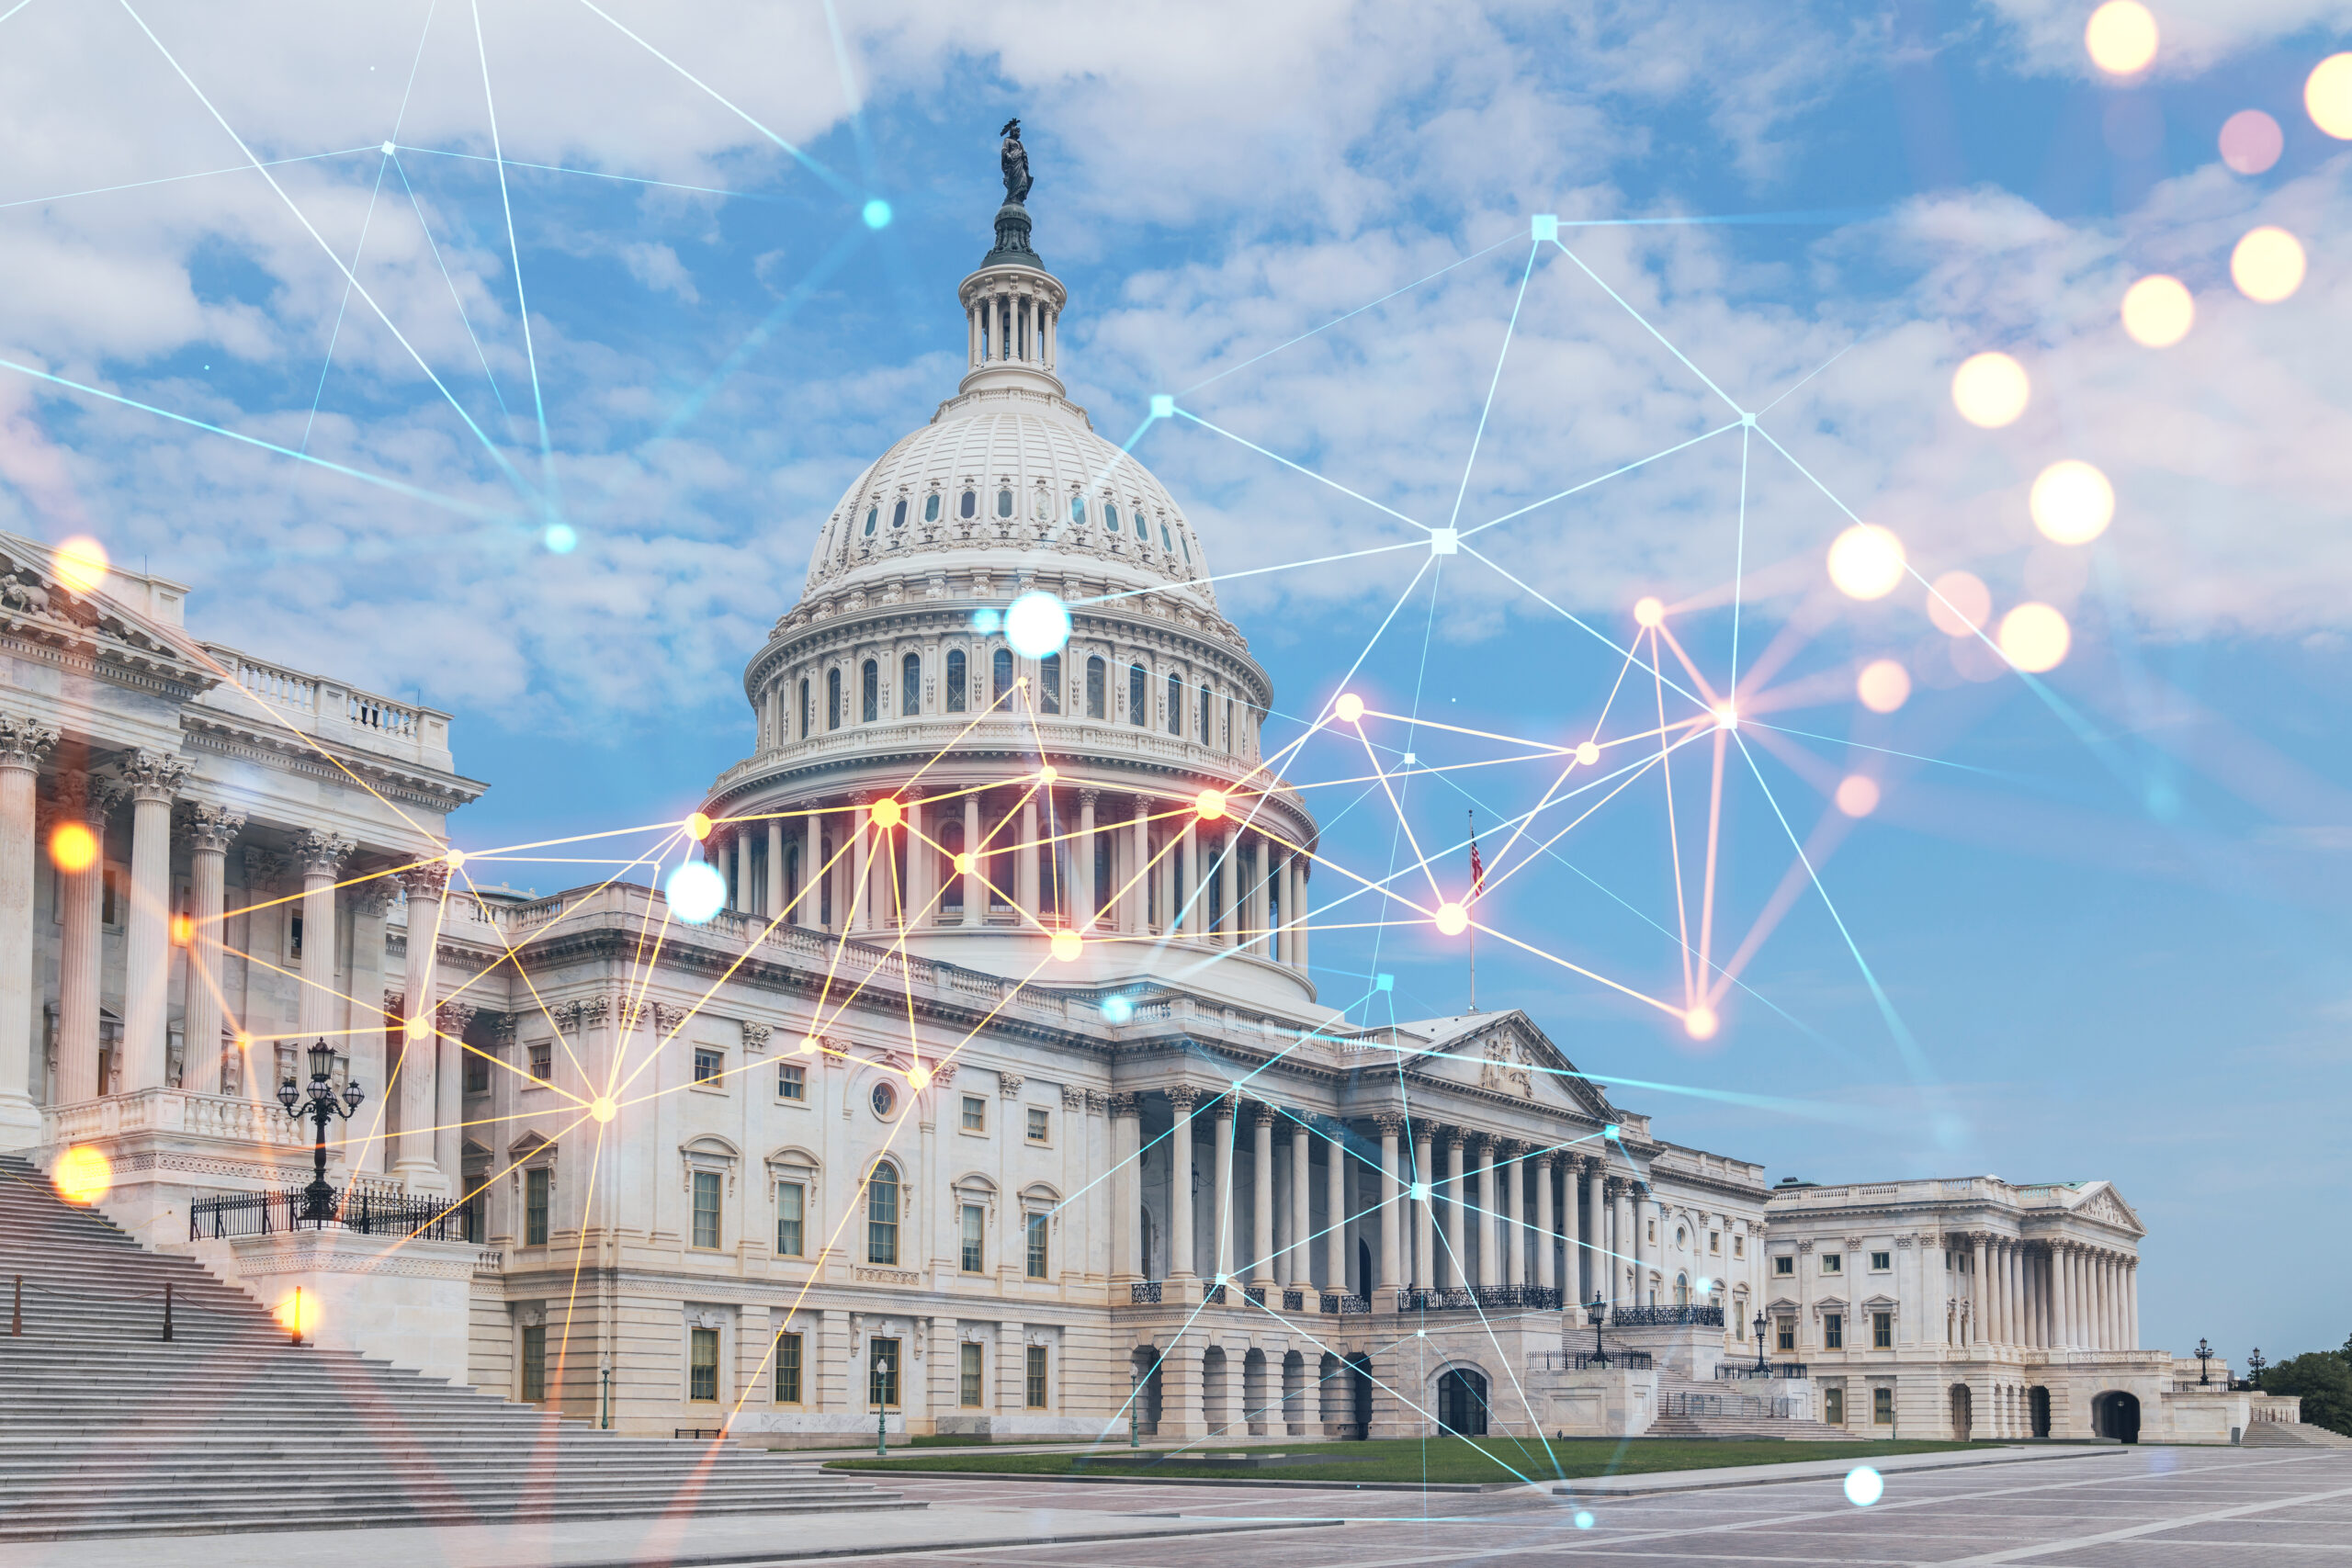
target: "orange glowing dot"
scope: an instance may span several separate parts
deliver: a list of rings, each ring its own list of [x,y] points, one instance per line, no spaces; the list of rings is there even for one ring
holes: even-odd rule
[[[617,1107],[610,1097],[600,1097],[592,1101],[589,1111],[593,1119],[601,1123],[607,1123],[614,1120]]]
[[[918,1062],[909,1069],[907,1076],[910,1088],[918,1091],[927,1088],[933,1080],[933,1072],[931,1068]]]
[[[235,1049],[242,1053],[249,1052],[254,1043],[254,1039],[249,1033],[239,1032],[235,1037],[234,1043]]]
[[[974,871],[976,862],[974,855],[967,851],[955,854],[953,861],[954,868],[958,874],[969,874]]]
[[[1083,945],[1081,938],[1076,931],[1062,930],[1053,933],[1050,944],[1051,956],[1057,961],[1068,963],[1076,961],[1080,955]]]
[[[67,821],[58,825],[51,832],[49,847],[51,862],[59,871],[71,874],[85,871],[96,860],[98,852],[96,836],[85,823]]]
[[[1590,767],[1598,763],[1600,755],[1600,749],[1593,741],[1588,740],[1578,744],[1575,750],[1576,762]]]
[[[1469,919],[1466,910],[1461,903],[1449,901],[1442,904],[1435,916],[1436,928],[1443,934],[1450,935],[1459,934],[1467,929]]]
[[[2223,163],[2234,173],[2249,176],[2265,173],[2276,164],[2283,150],[2283,131],[2272,116],[2256,109],[2245,109],[2233,114],[2225,121],[2218,137],[2218,148]]]
[[[805,1055],[812,1055],[818,1054],[821,1047],[818,1038],[812,1034],[803,1036],[798,1044],[798,1053]]]
[[[174,945],[186,946],[192,942],[194,928],[193,918],[186,914],[175,914],[172,919],[170,926],[170,940]]]
[[[1213,789],[1205,789],[1197,795],[1194,802],[1197,813],[1203,820],[1214,821],[1223,818],[1227,813],[1227,802],[1226,795],[1220,791]]]
[[[1841,532],[1833,542],[1827,556],[1827,570],[1832,581],[1841,592],[1857,600],[1869,601],[1883,597],[1900,583],[1905,572],[1905,555],[1901,540],[1890,530],[1872,524],[1857,524]]]
[[[2305,107],[2315,126],[2327,135],[2337,140],[2352,140],[2352,52],[2338,52],[2322,61],[2307,77],[2304,93]]]
[[[2001,620],[1997,639],[2002,652],[2016,668],[2034,674],[2056,668],[2066,658],[2071,643],[2071,631],[2064,615],[2052,606],[2030,601],[2014,608]]]
[[[60,1156],[51,1172],[56,1190],[67,1202],[85,1206],[96,1203],[112,1190],[111,1160],[101,1151],[89,1145],[74,1145]]]
[[[1839,810],[1849,817],[1857,818],[1870,815],[1878,806],[1881,796],[1880,787],[1875,781],[1862,774],[1849,774],[1840,781],[1835,791],[1835,802]]]
[[[282,1327],[296,1337],[308,1337],[313,1335],[320,1316],[320,1303],[316,1291],[300,1290],[284,1298],[274,1311],[273,1315]]]
[[[1860,671],[1857,682],[1857,696],[1864,706],[1876,713],[1890,714],[1902,707],[1910,694],[1912,683],[1906,669],[1893,658],[1872,660]]]
[[[1984,351],[1964,360],[1954,374],[1951,389],[1954,404],[1963,418],[1984,429],[2002,428],[2015,422],[2023,412],[2030,400],[2030,380],[2021,364],[2007,354]]]
[[[1344,693],[1338,697],[1334,705],[1335,716],[1343,722],[1355,723],[1361,719],[1365,710],[1365,705],[1361,697],[1351,693]]]
[[[2128,334],[2137,343],[2154,349],[2171,346],[2183,339],[2193,326],[2195,309],[2189,290],[2177,278],[2158,273],[2139,279],[2125,291],[2121,305],[2121,321]]]
[[[56,546],[52,565],[62,583],[75,594],[92,592],[104,585],[109,568],[109,559],[107,550],[98,541],[86,536],[74,536]]]
[[[2086,544],[2104,532],[2113,518],[2116,500],[2112,485],[2096,466],[2069,458],[2048,466],[2035,479],[2030,494],[2030,512],[2038,529],[2052,542],[2067,545]]]
[[[1718,1016],[1711,1007],[1702,1004],[1686,1010],[1683,1021],[1686,1032],[1691,1039],[1702,1041],[1710,1039],[1717,1032],[1720,1022]]]
[[[903,818],[902,806],[896,798],[886,796],[873,803],[870,808],[870,819],[876,827],[887,829],[898,827]]]
[[[1991,595],[1984,583],[1973,574],[1961,570],[1942,574],[1935,580],[1928,602],[1928,617],[1939,629],[1952,637],[1971,637],[1990,619]]]
[[[1634,608],[1634,617],[1638,625],[1645,628],[1655,627],[1662,624],[1666,610],[1661,600],[1655,596],[1645,596],[1637,601]]]
[[[713,828],[712,819],[705,813],[697,811],[689,816],[685,823],[685,829],[691,838],[700,841],[707,839]]]
[[[1039,777],[1042,783],[1050,784],[1057,781],[1059,776],[1057,770],[1052,764],[1046,764],[1042,766],[1039,772]]]
[[[2245,233],[2232,252],[2231,271],[2233,282],[2249,299],[2264,304],[2280,302],[2295,293],[2303,280],[2307,265],[2303,246],[2291,233],[2274,226],[2260,226]]]
[[[2137,0],[2109,0],[2093,12],[2086,27],[2085,42],[2091,60],[2100,70],[2116,76],[2132,75],[2143,70],[2153,62],[2158,49],[2158,28],[2153,15]]]

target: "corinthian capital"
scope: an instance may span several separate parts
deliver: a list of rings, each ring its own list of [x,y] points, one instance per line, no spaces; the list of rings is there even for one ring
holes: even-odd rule
[[[438,900],[444,896],[452,870],[445,859],[437,858],[402,868],[395,874],[403,886],[411,900]]]
[[[232,807],[198,800],[188,803],[185,819],[191,843],[196,851],[224,853],[245,825],[245,814]]]
[[[334,877],[355,847],[353,841],[332,832],[316,829],[304,829],[295,835],[292,845],[294,856],[306,874]]]
[[[32,721],[0,712],[0,767],[35,769],[55,745],[59,738],[55,730]]]
[[[191,768],[187,761],[175,755],[138,750],[118,761],[117,772],[133,800],[141,803],[172,803]]]

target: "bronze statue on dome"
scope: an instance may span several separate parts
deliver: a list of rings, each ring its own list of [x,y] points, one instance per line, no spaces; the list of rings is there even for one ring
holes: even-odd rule
[[[1020,120],[1016,118],[1007,121],[1001,130],[1001,163],[1007,203],[1014,205],[1023,204],[1033,185],[1027,153],[1020,137]]]

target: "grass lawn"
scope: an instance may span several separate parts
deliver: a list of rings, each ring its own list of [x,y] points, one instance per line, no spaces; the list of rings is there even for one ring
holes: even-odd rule
[[[1329,1443],[1295,1443],[1236,1450],[1212,1445],[1182,1450],[1190,1453],[1332,1454],[1329,1464],[1297,1464],[1230,1473],[1229,1479],[1352,1482],[1460,1483],[1570,1480],[1607,1475],[1940,1451],[1969,1448],[1965,1443],[1927,1441],[1824,1442],[1655,1439],[1554,1441],[1549,1447],[1532,1439],[1444,1438]],[[827,1469],[951,1471],[963,1473],[1042,1478],[1085,1474],[1171,1477],[1202,1474],[1210,1469],[1152,1453],[1106,1448],[1096,1452],[1012,1455],[931,1454],[907,1459],[832,1461]]]

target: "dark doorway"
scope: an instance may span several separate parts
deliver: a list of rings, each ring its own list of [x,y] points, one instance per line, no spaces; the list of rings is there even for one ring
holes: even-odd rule
[[[1359,1355],[1348,1359],[1351,1371],[1352,1418],[1357,1436],[1361,1438],[1369,1438],[1372,1421],[1374,1384],[1368,1358]]]
[[[1487,1382],[1483,1375],[1474,1371],[1457,1370],[1443,1373],[1439,1382],[1439,1412],[1441,1430],[1450,1436],[1480,1437],[1487,1433]]]
[[[2095,1435],[2118,1440],[2128,1445],[2138,1441],[2140,1424],[2140,1403],[2134,1394],[2118,1391],[2099,1394],[2093,1402],[2092,1410]]]
[[[1374,1280],[1372,1258],[1368,1244],[1360,1239],[1357,1251],[1358,1272],[1356,1277],[1361,1286],[1359,1293],[1368,1299],[1373,1294]]]
[[[1970,1439],[1973,1422],[1973,1402],[1971,1389],[1965,1384],[1953,1384],[1950,1390],[1950,1414],[1951,1436],[1953,1440],[1965,1442]]]
[[[2038,1385],[2029,1389],[2030,1432],[2035,1438],[2048,1438],[2051,1435],[2051,1409],[2049,1389]]]

